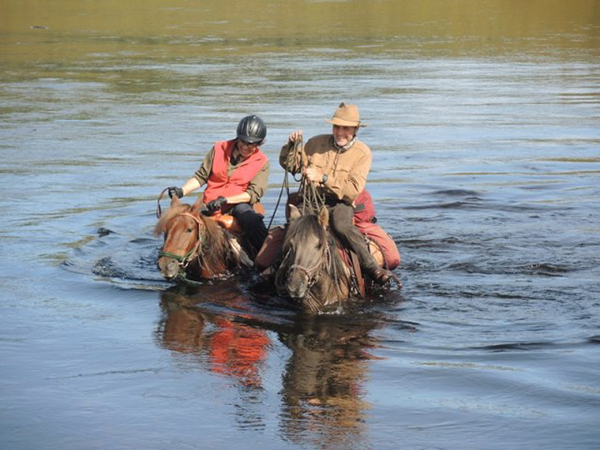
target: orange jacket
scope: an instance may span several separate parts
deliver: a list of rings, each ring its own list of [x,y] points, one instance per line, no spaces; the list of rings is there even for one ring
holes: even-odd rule
[[[234,170],[230,177],[228,175],[228,170],[233,149],[236,141],[232,140],[224,141],[216,142],[214,146],[214,156],[211,173],[207,181],[207,185],[203,195],[203,201],[205,204],[221,196],[225,197],[240,194],[246,191],[250,183],[254,177],[261,169],[268,160],[265,154],[259,149],[248,158],[240,164],[238,168]]]

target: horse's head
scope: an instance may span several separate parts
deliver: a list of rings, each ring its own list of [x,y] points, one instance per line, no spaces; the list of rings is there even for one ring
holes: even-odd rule
[[[200,198],[193,206],[181,203],[177,196],[173,196],[170,209],[161,216],[155,228],[155,234],[164,233],[164,244],[158,258],[158,267],[162,275],[167,279],[174,279],[197,257],[201,247],[204,226],[203,219],[198,215],[201,204]]]
[[[301,215],[300,211],[294,206],[290,204],[290,221],[283,247],[284,260],[280,268],[281,274],[286,277],[284,284],[288,295],[293,299],[301,300],[306,297],[310,289],[317,281],[322,271],[326,270],[329,257],[328,232],[329,214],[327,208],[322,208],[318,215]]]

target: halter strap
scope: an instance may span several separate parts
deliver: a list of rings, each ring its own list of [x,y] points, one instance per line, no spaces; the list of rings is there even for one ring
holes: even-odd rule
[[[302,265],[298,264],[293,264],[289,266],[288,270],[299,270],[305,274],[308,280],[309,287],[313,287],[311,286],[319,280],[316,276],[319,272],[318,271],[324,266],[329,267],[331,260],[331,250],[329,244],[325,238],[323,254],[322,256],[316,264],[312,268],[307,268]],[[288,253],[288,256],[291,252],[291,249]]]
[[[323,261],[319,261],[316,265],[311,268],[307,268],[303,266],[298,264],[294,264],[290,265],[290,270],[294,270],[295,269],[299,270],[305,273],[310,280],[311,277],[313,272],[315,272],[320,268],[323,263]]]

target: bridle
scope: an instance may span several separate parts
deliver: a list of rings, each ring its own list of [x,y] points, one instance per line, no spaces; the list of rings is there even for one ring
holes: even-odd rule
[[[177,262],[180,267],[180,271],[186,269],[190,262],[202,254],[202,245],[204,240],[204,236],[202,232],[203,225],[200,219],[194,215],[188,212],[183,212],[173,216],[172,221],[175,217],[184,216],[192,218],[196,223],[198,227],[198,241],[194,247],[184,255],[179,255],[161,250],[159,253],[159,258],[165,257],[173,259]]]
[[[288,273],[293,270],[298,270],[306,276],[309,290],[319,279],[318,275],[322,272],[323,267],[331,267],[331,252],[329,244],[325,237],[322,253],[319,257],[317,262],[313,267],[308,268],[300,264],[293,264],[288,267]],[[283,266],[292,255],[292,249],[290,248],[283,259],[282,264]]]

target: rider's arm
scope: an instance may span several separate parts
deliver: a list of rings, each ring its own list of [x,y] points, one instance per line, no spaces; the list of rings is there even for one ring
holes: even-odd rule
[[[186,182],[182,188],[184,191],[184,195],[206,184],[212,170],[212,165],[214,157],[215,151],[214,146],[206,155],[201,165],[192,178]],[[186,190],[186,186],[190,188],[190,190]],[[192,182],[195,178],[196,183]]]
[[[183,195],[185,195],[199,188],[201,185],[198,180],[194,177],[193,177],[186,181],[182,187]]]
[[[231,196],[226,197],[226,201],[228,204],[249,203],[251,199],[251,195],[246,192],[243,192],[243,193]]]

